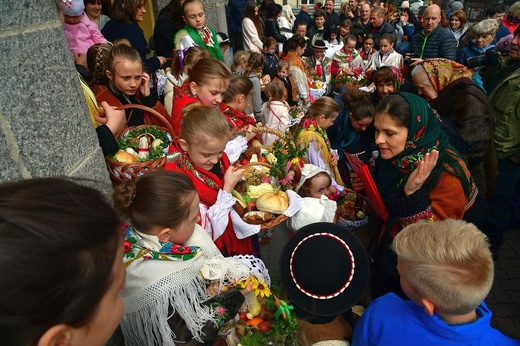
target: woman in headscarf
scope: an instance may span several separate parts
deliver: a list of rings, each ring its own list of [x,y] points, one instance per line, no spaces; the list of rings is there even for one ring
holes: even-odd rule
[[[400,71],[397,67],[393,66],[382,66],[371,74],[371,79],[375,86],[375,91],[372,95],[372,102],[376,105],[378,101],[391,94],[397,92],[399,92],[404,82],[404,79]]]
[[[439,118],[424,99],[409,93],[391,94],[382,100],[376,108],[374,123],[375,129],[375,141],[380,153],[376,183],[389,215],[383,229],[375,255],[376,265],[373,286],[373,298],[389,292],[394,292],[404,297],[399,282],[399,276],[396,269],[397,258],[389,246],[397,233],[411,223],[426,221],[433,222],[450,218],[455,219],[462,219],[467,210],[472,207],[477,191],[463,156],[450,144],[449,137],[442,131]]]
[[[450,136],[452,142],[466,157],[470,171],[482,196],[489,196],[493,194],[497,169],[497,161],[493,141],[493,118],[488,99],[484,93],[471,81],[472,73],[466,67],[450,60],[439,58],[425,60],[412,71],[412,79],[419,92],[441,116],[444,122],[443,129],[448,130],[456,130],[455,134]],[[458,133],[462,137],[459,144],[454,143]]]

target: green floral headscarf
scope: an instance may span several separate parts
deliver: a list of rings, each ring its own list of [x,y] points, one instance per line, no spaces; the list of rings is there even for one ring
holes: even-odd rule
[[[442,172],[446,172],[456,175],[460,180],[466,194],[469,198],[470,190],[470,182],[466,174],[467,169],[463,158],[449,142],[449,138],[442,129],[440,117],[435,113],[427,102],[422,98],[413,94],[399,93],[406,101],[410,108],[410,122],[408,136],[406,142],[405,149],[395,157],[389,160],[381,160],[381,165],[378,184],[383,200],[393,192],[404,187],[409,176],[423,158],[425,154],[435,150],[439,151],[439,160],[425,186],[430,190],[436,185]]]

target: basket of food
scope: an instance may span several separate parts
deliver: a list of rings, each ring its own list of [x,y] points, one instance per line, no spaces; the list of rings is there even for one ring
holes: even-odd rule
[[[338,217],[337,224],[345,228],[350,231],[353,231],[367,224],[368,222],[368,215],[372,209],[366,197],[350,189],[346,189],[347,191],[346,195],[337,200],[337,205],[338,205],[336,213]]]
[[[250,282],[252,285],[252,291],[246,295],[246,300],[236,318],[228,322],[222,330],[221,334],[228,346],[235,346],[239,345],[246,346],[271,345],[292,345],[296,344],[295,338],[297,321],[293,311],[293,307],[289,305],[283,300],[279,299],[277,295],[273,293],[270,287],[264,282],[253,277],[251,277],[244,281],[236,283],[236,287],[241,288],[245,288]]]
[[[296,186],[300,179],[303,162],[300,158],[305,154],[305,150],[296,145],[292,137],[280,134],[279,138],[269,147],[252,147],[245,151],[236,165],[246,168],[243,179],[236,184],[233,194],[237,201],[234,208],[246,223],[261,225],[261,230],[267,230],[281,223],[298,211],[301,206],[301,198],[291,190]],[[261,128],[256,131],[269,130]]]
[[[320,79],[316,79],[312,81],[309,91],[312,98],[316,100],[326,94],[327,90],[327,83],[323,81]]]
[[[139,176],[149,171],[155,170],[163,167],[166,161],[166,154],[173,137],[173,130],[169,122],[158,112],[148,107],[136,104],[130,104],[119,107],[119,109],[137,108],[149,112],[163,126],[151,125],[144,125],[129,127],[125,128],[115,136],[120,150],[111,155],[104,156],[111,179],[116,186],[124,181],[133,180]]]
[[[332,81],[333,86],[335,90],[340,87],[345,87],[351,90],[357,90],[361,87],[366,86],[368,82],[363,75],[355,76],[351,76],[347,75],[340,71],[336,77]]]

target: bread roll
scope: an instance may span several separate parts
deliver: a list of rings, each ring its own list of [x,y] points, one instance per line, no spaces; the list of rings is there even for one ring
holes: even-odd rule
[[[247,213],[243,216],[243,220],[248,223],[251,224],[262,224],[271,221],[275,219],[274,215],[271,214],[263,211],[252,211]]]
[[[257,199],[256,204],[256,208],[261,211],[264,211],[270,213],[277,214],[281,214],[287,210],[289,204],[289,200],[287,195],[284,191],[279,191],[275,194],[270,192],[264,194]]]
[[[114,155],[114,159],[119,162],[128,163],[133,163],[137,162],[137,158],[133,155],[124,151],[119,151]]]

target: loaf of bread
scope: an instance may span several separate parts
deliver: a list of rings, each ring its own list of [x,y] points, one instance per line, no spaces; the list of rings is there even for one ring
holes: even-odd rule
[[[252,212],[248,212],[243,216],[243,220],[247,223],[252,224],[262,224],[271,221],[275,219],[274,215],[271,214],[267,212],[261,211],[250,211]]]
[[[271,192],[266,193],[259,197],[256,202],[256,208],[261,211],[264,211],[270,213],[277,214],[281,214],[286,211],[289,205],[289,201],[288,197],[286,193],[282,191],[278,191],[276,194]]]
[[[124,151],[119,151],[114,155],[114,159],[119,162],[128,163],[133,163],[137,162],[137,158],[133,155]]]

